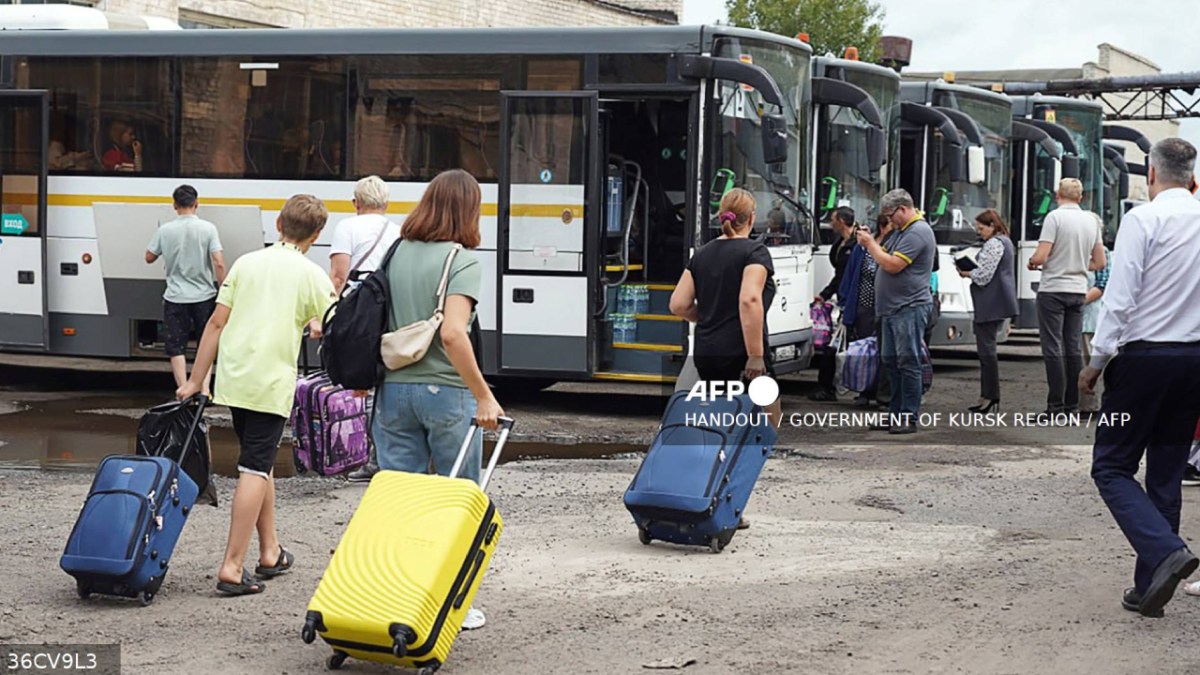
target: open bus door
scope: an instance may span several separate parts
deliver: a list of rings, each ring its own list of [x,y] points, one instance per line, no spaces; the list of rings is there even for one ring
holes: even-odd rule
[[[498,198],[497,285],[497,336],[500,374],[582,380],[595,370],[591,346],[595,338],[592,303],[596,293],[601,210],[597,208],[598,92],[504,92],[502,112],[502,161]]]
[[[46,198],[48,159],[48,97],[45,91],[19,90],[0,90],[0,246],[0,327],[0,347],[43,351],[48,345],[48,325],[45,278],[46,256]]]

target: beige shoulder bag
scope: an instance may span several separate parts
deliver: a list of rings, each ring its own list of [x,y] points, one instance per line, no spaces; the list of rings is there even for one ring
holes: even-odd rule
[[[453,261],[462,246],[456,243],[446,257],[443,272],[436,291],[437,305],[432,318],[415,322],[391,332],[382,335],[380,352],[382,360],[388,370],[398,370],[413,364],[422,359],[427,352],[443,321],[445,298]]]

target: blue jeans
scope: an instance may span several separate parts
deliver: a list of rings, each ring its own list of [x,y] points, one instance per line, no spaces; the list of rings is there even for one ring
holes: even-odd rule
[[[887,372],[891,391],[890,412],[894,415],[908,413],[907,423],[916,425],[922,396],[922,376],[920,358],[921,346],[932,308],[931,302],[905,307],[894,313],[882,317],[882,342],[880,349],[882,363]]]
[[[448,476],[477,411],[477,404],[469,389],[444,385],[386,383],[377,389],[377,407],[372,433],[380,469],[428,474],[431,462],[436,473]],[[478,482],[481,474],[482,434],[476,433],[459,476]]]

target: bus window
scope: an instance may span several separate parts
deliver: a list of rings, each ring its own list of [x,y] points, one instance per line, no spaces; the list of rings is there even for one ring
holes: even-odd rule
[[[664,54],[599,54],[598,59],[598,81],[602,84],[661,84],[667,82],[667,70],[668,56]]]
[[[526,59],[526,82],[523,88],[532,91],[567,91],[582,89],[582,62],[579,58],[544,57],[531,57]]]
[[[519,88],[519,64],[516,56],[396,56],[359,59],[357,101],[354,107],[354,175],[376,174],[394,180],[427,181],[446,169],[462,168],[483,182],[498,180],[500,149],[500,90]]]
[[[182,61],[181,174],[185,176],[234,178],[247,177],[291,179],[308,178],[341,178],[344,165],[343,141],[345,133],[346,64],[344,58],[334,57],[306,59],[245,58],[195,58]]]
[[[106,58],[100,59],[31,58],[17,66],[17,87],[47,89],[50,93],[50,170],[56,172],[104,174],[128,172],[154,176],[171,176],[173,164],[173,103],[169,59],[145,58]]]

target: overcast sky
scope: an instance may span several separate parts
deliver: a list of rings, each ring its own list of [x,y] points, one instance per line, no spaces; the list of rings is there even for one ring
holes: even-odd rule
[[[911,71],[931,71],[1052,67],[1076,67],[1098,58],[1098,45],[1107,42],[1150,59],[1167,72],[1200,71],[1200,25],[1197,0],[1157,0],[1149,3],[1105,0],[878,0],[885,11],[884,34],[905,36],[913,40]],[[710,23],[727,18],[723,0],[684,0],[683,24]],[[1180,135],[1200,146],[1200,119],[1183,123]]]

